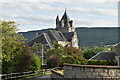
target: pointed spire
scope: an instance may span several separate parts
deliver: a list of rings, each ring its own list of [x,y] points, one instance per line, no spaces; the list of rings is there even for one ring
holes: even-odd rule
[[[65,7],[65,11],[63,15],[61,20],[71,21],[70,20],[70,19],[68,15],[67,14],[66,9]]]
[[[59,20],[59,16],[57,14],[56,20]]]
[[[67,13],[67,11],[66,13],[67,9],[65,7],[65,11],[63,16],[68,14]]]

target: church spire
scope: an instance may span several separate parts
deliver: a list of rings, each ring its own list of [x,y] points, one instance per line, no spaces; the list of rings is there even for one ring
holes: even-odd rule
[[[66,8],[65,7],[65,11],[61,19],[62,22],[62,20],[69,21],[70,21],[70,19],[68,15],[67,14]]]
[[[59,22],[59,16],[57,14],[56,21],[58,20]]]

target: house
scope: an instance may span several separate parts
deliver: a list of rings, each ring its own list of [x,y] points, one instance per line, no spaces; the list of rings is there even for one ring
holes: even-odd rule
[[[64,47],[71,46],[78,48],[78,38],[77,34],[73,25],[73,20],[70,20],[69,16],[67,14],[66,9],[65,11],[61,19],[62,20],[59,20],[59,16],[57,14],[56,22],[56,26],[55,30],[50,30],[46,32],[42,33],[36,33],[36,36],[34,38],[27,42],[28,45],[31,46],[35,43],[39,43],[47,45],[50,49],[51,48],[55,45],[52,44],[53,41],[57,41],[56,42]]]
[[[115,60],[115,56],[118,56],[114,53],[116,52],[108,51],[103,51],[101,52],[100,52],[91,58],[89,59],[92,60]]]
[[[120,43],[119,43],[115,45],[115,51],[114,52],[110,51],[104,51],[100,52],[88,60],[116,60],[114,59],[118,56],[120,56]]]
[[[120,56],[120,41],[115,47],[115,53],[118,55],[116,56]]]

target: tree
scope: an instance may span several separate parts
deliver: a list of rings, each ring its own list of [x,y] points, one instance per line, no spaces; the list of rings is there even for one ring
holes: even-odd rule
[[[27,67],[30,67],[32,63],[32,55],[33,57],[30,47],[26,44],[22,44],[24,45],[23,52],[19,57],[19,61],[17,67],[16,65],[17,69],[17,72],[22,72],[31,70]],[[21,68],[21,66],[22,66],[22,67]]]
[[[66,63],[77,64],[86,64],[85,60],[86,61],[87,60],[83,57],[83,53],[81,49],[73,47],[63,47],[59,45],[58,46],[57,42],[54,48],[49,50],[48,52],[49,56],[55,56],[59,58],[60,58],[61,62],[60,60],[61,64],[62,67],[62,64]],[[57,46],[56,47],[56,45],[57,45]]]
[[[20,35],[17,34],[17,30],[18,32],[17,27],[18,25],[13,21],[0,21],[0,25],[2,28],[2,67],[3,67],[2,69],[3,73],[7,73],[16,72],[16,65],[18,65],[19,59],[19,55],[20,57],[23,51],[24,46],[22,45],[24,42],[23,40],[25,39]]]
[[[55,42],[53,42],[54,48],[48,50],[47,54],[49,55],[47,56],[55,56],[60,58],[61,59],[66,56],[67,52],[66,48],[61,46],[61,45]]]
[[[42,44],[40,43],[33,43],[35,44],[31,47],[32,53],[36,54],[40,56],[41,56],[42,52],[41,54],[42,48]]]
[[[102,51],[109,51],[109,48],[103,47],[84,47],[83,50],[84,51],[84,55],[83,56],[87,59],[89,59],[98,53]]]
[[[86,64],[86,60],[83,56],[83,53],[81,49],[80,48],[70,47],[65,48],[67,49],[67,53],[65,58],[64,56],[63,62],[65,63],[76,64]]]
[[[9,73],[20,72],[27,71],[30,66],[32,63],[32,53],[30,49],[25,43],[24,41],[25,41],[23,37],[21,37],[23,36],[17,33],[18,29],[17,28],[18,25],[13,21],[0,21],[0,26],[2,29],[2,73],[4,74]]]
[[[28,67],[29,71],[33,71],[38,70],[41,68],[42,63],[40,57],[36,54],[33,53],[31,56],[31,65]]]

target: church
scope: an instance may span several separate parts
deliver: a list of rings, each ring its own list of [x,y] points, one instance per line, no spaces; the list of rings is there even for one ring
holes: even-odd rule
[[[79,42],[77,34],[75,30],[75,28],[73,24],[73,20],[71,20],[67,14],[66,9],[61,19],[60,20],[58,15],[57,14],[56,21],[56,26],[55,30],[50,30],[46,32],[42,33],[36,33],[36,36],[34,38],[27,42],[28,45],[31,46],[35,44],[33,43],[40,43],[45,45],[49,47],[50,48],[54,47],[55,46],[51,43],[54,41],[56,41],[56,42],[64,47],[71,46],[78,48],[78,42]]]

